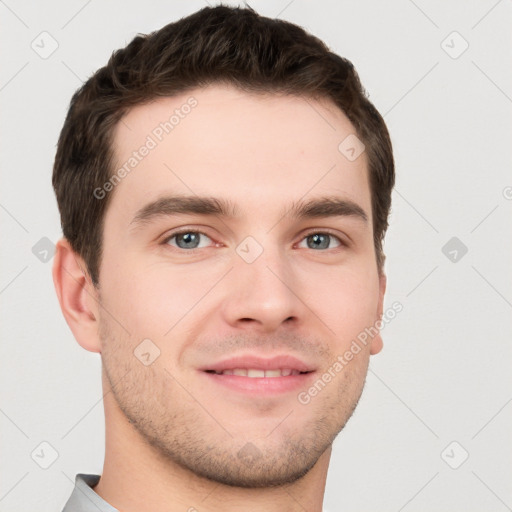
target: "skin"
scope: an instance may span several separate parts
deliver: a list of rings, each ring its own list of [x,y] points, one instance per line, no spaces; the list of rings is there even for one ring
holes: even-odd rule
[[[287,96],[249,94],[227,86],[215,85],[133,108],[116,128],[113,146],[119,167],[141,146],[154,128],[193,95],[199,104],[116,186],[105,218],[99,288],[92,286],[84,263],[63,238],[58,244],[54,265],[54,280],[62,311],[79,345],[102,356],[106,440],[104,470],[95,491],[120,511],[256,511],[321,511],[332,442],[350,417],[362,393],[370,356],[383,348],[380,335],[375,336],[326,387],[305,406],[297,401],[297,391],[250,397],[212,383],[198,369],[205,364],[242,353],[269,355],[291,353],[314,365],[319,377],[366,327],[372,326],[381,317],[386,280],[376,266],[366,154],[351,162],[338,151],[338,144],[355,130],[344,114],[330,102]],[[167,194],[197,195],[228,199],[237,205],[239,215],[232,218],[208,215],[161,216],[136,228],[131,222],[140,207]],[[299,220],[283,214],[293,201],[313,199],[329,195],[353,201],[367,213],[368,223],[352,215]],[[165,241],[179,227],[206,234],[198,249],[179,248],[177,238]],[[234,249],[248,236],[252,236],[264,250],[254,262],[248,264]],[[143,339],[150,339],[161,355],[147,367],[133,354]],[[327,248],[309,248],[307,236],[327,231],[348,245],[331,238]],[[251,445],[253,461],[240,455],[240,450]]]

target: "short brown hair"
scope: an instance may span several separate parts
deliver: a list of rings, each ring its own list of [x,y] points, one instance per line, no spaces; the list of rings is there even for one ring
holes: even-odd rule
[[[214,83],[228,83],[248,92],[282,93],[332,101],[345,113],[365,146],[368,160],[374,229],[373,236],[378,269],[382,271],[384,259],[382,244],[388,225],[388,217],[395,178],[391,141],[383,119],[368,99],[351,62],[331,52],[323,42],[292,23],[260,16],[252,9],[217,6],[203,9],[148,35],[138,35],[124,48],[114,52],[106,65],[93,74],[73,96],[58,142],[52,181],[60,211],[63,234],[75,252],[83,258],[93,283],[98,286],[104,219],[112,192],[100,201],[92,192],[108,181],[114,171],[113,136],[114,128],[131,107],[143,104],[158,97],[168,97]]]

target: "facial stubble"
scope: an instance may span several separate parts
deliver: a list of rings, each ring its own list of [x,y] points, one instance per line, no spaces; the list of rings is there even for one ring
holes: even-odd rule
[[[111,390],[116,406],[148,449],[151,456],[171,466],[175,465],[207,480],[234,487],[251,488],[278,487],[296,482],[311,470],[345,425],[355,409],[363,390],[367,368],[367,355],[364,364],[348,366],[309,404],[305,405],[295,400],[290,405],[290,413],[282,423],[276,422],[275,428],[264,432],[256,439],[248,439],[244,433],[225,428],[223,418],[217,418],[208,411],[208,404],[202,403],[200,393],[191,391],[181,384],[182,376],[165,361],[165,340],[160,341],[161,355],[153,364],[146,366],[134,355],[134,349],[144,337],[139,339],[129,335],[107,315],[101,314],[98,322],[102,346],[102,365],[105,393]],[[231,415],[243,414],[243,411],[230,411]],[[248,406],[247,413],[254,414],[254,409]]]

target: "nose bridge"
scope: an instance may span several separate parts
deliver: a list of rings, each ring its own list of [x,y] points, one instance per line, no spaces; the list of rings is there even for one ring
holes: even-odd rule
[[[271,243],[271,237],[267,237],[264,246],[252,237],[248,237],[237,246],[233,270],[230,274],[230,280],[223,307],[223,311],[226,321],[233,325],[238,325],[252,323],[265,330],[271,330],[275,329],[284,322],[294,319],[296,323],[301,316],[301,303],[298,297],[299,290],[293,290],[298,286],[289,259],[284,250],[275,243]]]

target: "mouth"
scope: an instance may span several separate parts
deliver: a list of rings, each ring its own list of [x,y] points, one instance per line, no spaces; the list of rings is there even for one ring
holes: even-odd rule
[[[287,377],[291,375],[297,375],[309,373],[308,371],[302,372],[298,370],[289,368],[265,370],[249,368],[235,368],[233,369],[228,369],[220,371],[212,370],[206,370],[207,373],[213,373],[217,375],[233,375],[251,378],[268,378]]]
[[[218,362],[200,370],[212,383],[229,388],[233,391],[258,395],[265,395],[289,392],[297,389],[306,386],[316,370],[310,365],[293,356],[284,355],[268,359],[255,356],[241,356]]]

